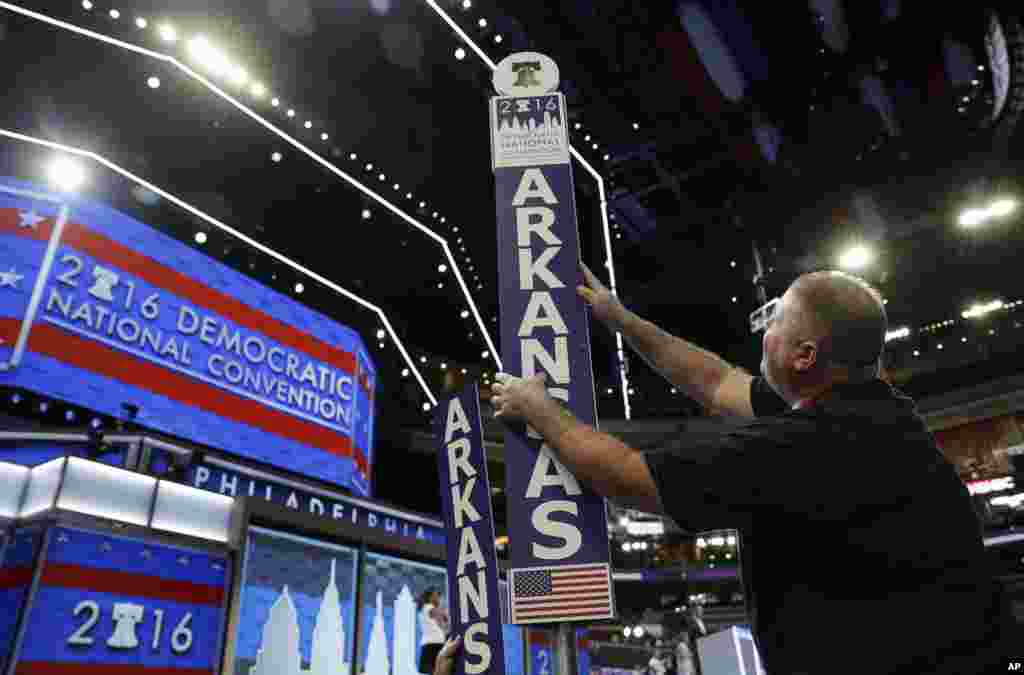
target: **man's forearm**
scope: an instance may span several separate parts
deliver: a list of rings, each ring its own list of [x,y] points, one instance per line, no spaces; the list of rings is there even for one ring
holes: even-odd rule
[[[640,508],[656,513],[658,500],[657,493],[640,452],[628,446],[613,436],[599,431],[580,421],[554,401],[550,400],[545,408],[532,417],[531,425],[555,452],[558,458],[572,474],[600,495],[609,498],[639,498]]]
[[[627,309],[623,318],[618,324],[618,328],[635,351],[654,369],[671,382],[682,389],[688,396],[707,408],[712,408],[712,397],[718,385],[733,366],[719,356],[665,331],[653,323],[642,318]]]

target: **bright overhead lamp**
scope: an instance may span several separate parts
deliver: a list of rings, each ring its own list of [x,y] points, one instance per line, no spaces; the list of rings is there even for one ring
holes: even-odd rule
[[[839,266],[845,269],[860,269],[870,264],[874,257],[873,251],[868,246],[861,244],[849,246],[839,257]]]
[[[61,190],[67,192],[72,192],[77,190],[84,184],[86,177],[84,169],[80,163],[68,157],[59,157],[51,162],[48,172],[49,178],[52,183]]]

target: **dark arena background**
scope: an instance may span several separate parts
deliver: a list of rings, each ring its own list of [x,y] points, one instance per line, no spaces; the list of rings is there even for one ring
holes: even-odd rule
[[[909,396],[970,496],[1016,644],[1024,641],[1024,391],[1024,239],[1020,203],[1024,196],[1024,10],[1015,2],[681,0],[649,3],[554,0],[16,0],[0,6],[0,415],[0,675],[197,675],[415,675],[424,639],[422,592],[435,587],[452,607],[433,418],[442,402],[476,384],[479,394],[498,566],[505,582],[518,496],[506,494],[506,428],[490,406],[495,374],[520,368],[502,357],[500,261],[490,110],[494,65],[514,53],[539,52],[557,63],[564,115],[501,115],[500,131],[567,138],[580,259],[634,312],[754,375],[760,370],[764,307],[804,272],[843,269],[878,288],[889,320],[880,378]],[[575,657],[567,662],[553,624],[513,625],[503,605],[504,668],[508,675],[672,675],[764,672],[756,646],[743,537],[729,522],[709,532],[607,503],[615,617],[574,624]],[[710,432],[730,423],[666,380],[617,336],[591,320],[589,343],[598,426],[634,448],[652,448],[679,432]],[[816,488],[844,480],[844,466],[867,461],[880,478],[893,468],[884,450],[865,447],[861,457],[834,456],[797,468],[793,484]],[[805,565],[820,544],[797,529],[767,543]]]

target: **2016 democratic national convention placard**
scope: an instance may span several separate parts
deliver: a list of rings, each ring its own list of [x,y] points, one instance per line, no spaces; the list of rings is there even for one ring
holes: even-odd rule
[[[537,53],[512,54],[500,63],[494,74],[496,90],[509,95],[491,98],[490,108],[497,225],[501,343],[505,371],[525,378],[540,372],[546,373],[550,393],[584,423],[597,424],[587,312],[576,292],[580,254],[564,97],[553,89],[558,85],[553,61]],[[576,480],[535,432],[509,427],[505,434],[506,480],[510,550],[509,592],[513,624],[604,619],[615,615],[604,499]]]
[[[140,425],[345,487],[358,494],[369,495],[377,370],[358,334],[143,223],[106,206],[79,199],[69,202],[24,182],[0,178],[0,381],[123,418],[127,404]]]
[[[455,675],[505,675],[505,661],[497,559],[491,501],[479,406],[479,389],[474,383],[438,405],[433,427],[439,443],[438,465],[445,525],[448,532],[447,543],[448,578],[452,633],[463,637],[464,658],[457,659]]]

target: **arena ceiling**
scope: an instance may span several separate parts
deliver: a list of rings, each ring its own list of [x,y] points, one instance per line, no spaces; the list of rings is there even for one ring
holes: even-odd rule
[[[753,247],[763,256],[765,294],[775,296],[800,272],[832,266],[843,247],[862,241],[875,248],[876,261],[859,272],[883,290],[894,327],[910,327],[910,338],[893,341],[891,368],[914,394],[932,393],[1020,369],[1018,316],[1006,309],[985,325],[960,318],[970,304],[997,299],[1009,303],[1023,295],[1013,262],[1024,258],[1024,237],[1015,214],[969,229],[957,225],[962,209],[1020,195],[1021,137],[1014,129],[1024,85],[1020,25],[997,4],[940,12],[911,9],[890,21],[850,13],[847,40],[831,15],[820,18],[803,3],[659,3],[480,0],[398,1],[68,0],[0,3],[0,85],[7,94],[0,110],[0,129],[97,153],[383,309],[434,393],[494,370],[489,344],[451,270],[437,237],[445,238],[489,337],[497,341],[494,206],[487,119],[490,70],[439,13],[440,9],[494,60],[523,49],[545,52],[558,61],[571,115],[573,144],[606,182],[620,295],[637,311],[748,368],[757,368],[759,339],[749,333],[748,316],[759,305]],[[424,396],[390,337],[378,348],[376,315],[232,237],[119,173],[92,163],[86,191],[290,295],[303,283],[302,302],[361,331],[381,367],[382,443],[401,427],[425,427]],[[574,164],[583,259],[597,269],[604,257],[596,182],[581,165]],[[694,410],[632,358],[636,417],[686,415]],[[9,135],[0,139],[4,175],[43,181],[52,150]],[[594,329],[594,360],[603,416],[621,417],[610,339]],[[864,90],[874,76],[909,88],[890,113]],[[1005,63],[987,60],[984,47],[993,15],[1004,43]],[[197,38],[224,61],[219,69],[193,49]],[[344,176],[382,195],[403,213],[392,212]]]

